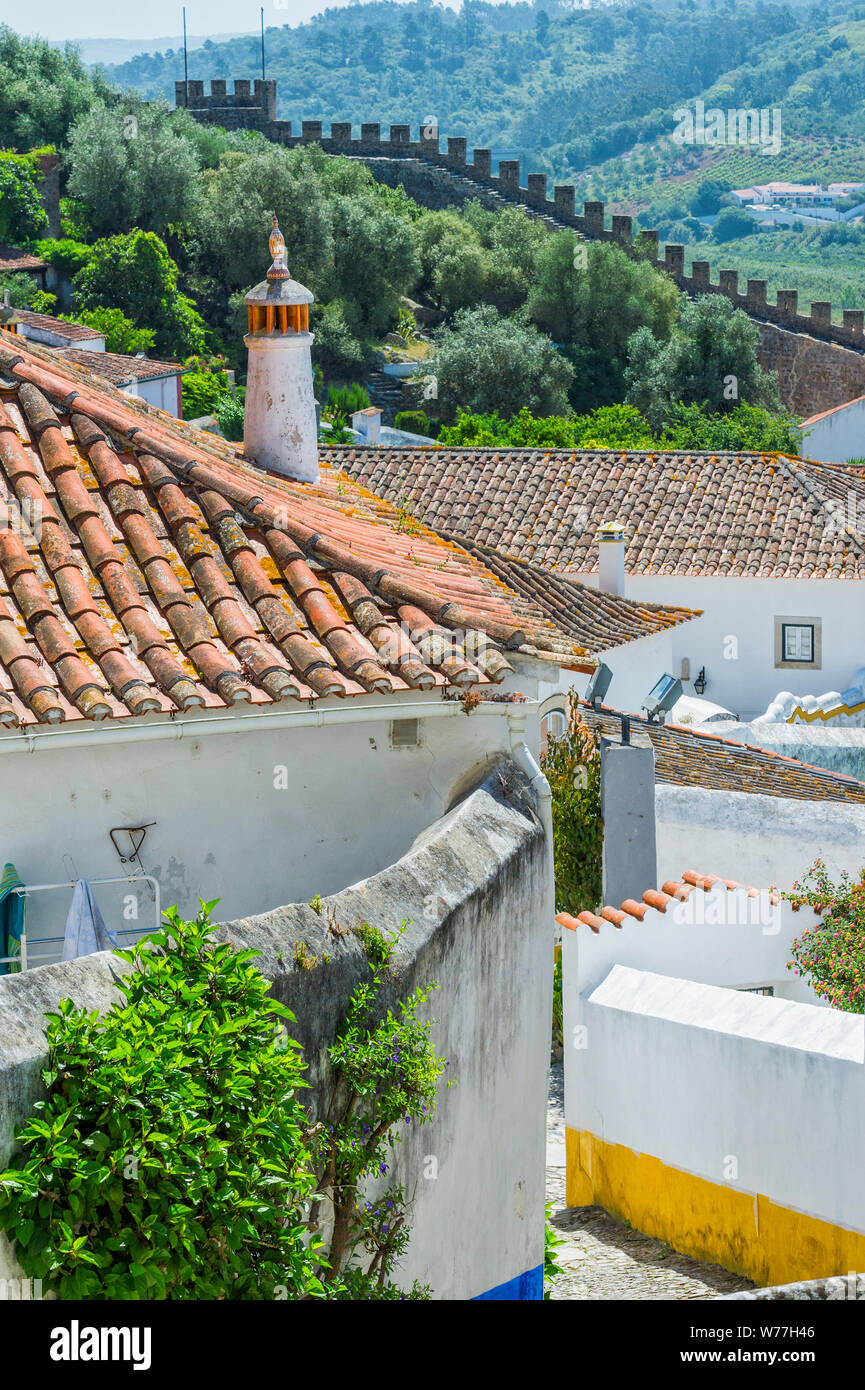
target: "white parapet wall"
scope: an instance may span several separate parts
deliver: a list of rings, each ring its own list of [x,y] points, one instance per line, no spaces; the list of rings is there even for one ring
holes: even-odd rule
[[[643,918],[617,928],[609,922],[594,932],[584,924],[563,932],[567,1205],[599,1205],[637,1228],[697,1258],[715,1261],[762,1284],[783,1283],[865,1270],[865,1187],[861,1180],[861,1156],[865,1142],[865,1018],[808,1002],[808,987],[784,970],[791,939],[817,920],[808,912],[716,884],[660,911],[649,906]],[[771,983],[780,985],[773,998],[749,991]],[[752,926],[743,922],[743,906],[750,901],[756,913]]]

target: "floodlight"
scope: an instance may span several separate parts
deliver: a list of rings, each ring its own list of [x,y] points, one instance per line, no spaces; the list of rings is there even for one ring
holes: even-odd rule
[[[612,671],[605,663],[599,662],[587,686],[584,697],[586,703],[591,705],[595,708],[599,708],[602,700],[606,694],[612,679]]]
[[[657,717],[658,722],[663,723],[665,714],[672,708],[681,696],[682,692],[681,681],[666,673],[650,691],[641,706],[647,713],[649,722],[655,722]]]

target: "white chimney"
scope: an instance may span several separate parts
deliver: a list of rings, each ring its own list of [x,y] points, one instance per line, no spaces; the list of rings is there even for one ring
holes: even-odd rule
[[[616,522],[602,524],[598,531],[597,536],[599,548],[599,590],[616,595],[623,595],[625,588],[625,541],[623,524]]]
[[[380,408],[370,406],[370,407],[354,412],[351,418],[353,430],[360,434],[363,442],[369,445],[378,445],[380,441],[380,432],[382,412]]]
[[[312,335],[309,331],[309,305],[314,301],[311,292],[288,275],[284,241],[275,216],[269,244],[272,262],[266,279],[245,296],[248,312],[248,332],[244,340],[249,353],[244,419],[244,453],[261,466],[296,480],[315,482],[319,479],[318,440],[311,356]]]

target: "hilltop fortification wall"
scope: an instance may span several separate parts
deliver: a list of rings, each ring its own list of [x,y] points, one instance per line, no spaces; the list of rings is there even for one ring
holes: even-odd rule
[[[447,137],[444,151],[437,126],[421,125],[414,140],[411,125],[390,125],[385,136],[379,123],[361,123],[356,136],[351,122],[332,122],[327,129],[321,120],[303,120],[298,132],[290,121],[276,120],[276,81],[234,81],[234,94],[227,94],[226,81],[213,79],[206,97],[203,82],[176,83],[176,101],[202,122],[258,130],[274,141],[289,146],[316,142],[327,152],[363,159],[378,180],[393,186],[400,183],[422,205],[438,209],[476,198],[485,206],[520,205],[552,229],[569,228],[582,238],[615,242],[629,253],[647,258],[691,296],[709,293],[725,294],[760,326],[760,364],[778,373],[781,400],[790,411],[807,417],[865,394],[865,310],[844,310],[838,322],[828,301],[811,302],[809,313],[800,311],[797,290],[778,290],[775,304],[768,301],[766,280],[750,278],[744,288],[735,269],[721,269],[713,282],[710,261],[694,261],[686,275],[684,245],[667,244],[661,249],[657,230],[642,230],[635,236],[631,216],[613,215],[608,222],[603,202],[585,202],[578,212],[574,185],[554,184],[551,197],[546,173],[529,173],[522,187],[519,160],[498,160],[494,174],[491,149],[475,147],[470,161],[466,137]]]

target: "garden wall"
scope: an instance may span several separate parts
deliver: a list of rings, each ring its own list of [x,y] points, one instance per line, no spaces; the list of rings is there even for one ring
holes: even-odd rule
[[[861,1154],[865,1136],[865,1023],[862,1016],[614,964],[599,981],[582,982],[575,967],[576,933],[563,933],[566,1096],[567,1205],[597,1205],[685,1254],[718,1263],[765,1286],[865,1270],[865,1192],[861,1180]]]
[[[429,1125],[404,1132],[392,1179],[402,1182],[411,1200],[412,1240],[396,1278],[407,1287],[414,1278],[431,1285],[435,1299],[539,1298],[543,1290],[545,1115],[551,1005],[552,906],[550,854],[523,775],[504,758],[486,782],[422,835],[396,864],[323,900],[321,913],[299,903],[228,923],[220,930],[223,938],[261,951],[260,967],[298,1019],[292,1033],[302,1042],[308,1062],[313,1110],[327,1092],[326,1049],[367,964],[360,941],[346,929],[365,921],[387,933],[410,923],[395,953],[395,999],[432,980],[440,986],[431,999],[435,1043],[456,1085],[442,1091],[438,1113]],[[23,1121],[40,1093],[39,1072],[45,1057],[43,1017],[63,996],[100,1011],[112,1002],[111,974],[120,965],[108,953],[0,979],[0,1166],[9,1158],[14,1125]],[[307,955],[330,955],[330,963],[303,970],[295,961],[295,945],[302,941]],[[0,1279],[17,1273],[7,1245],[0,1247]]]

